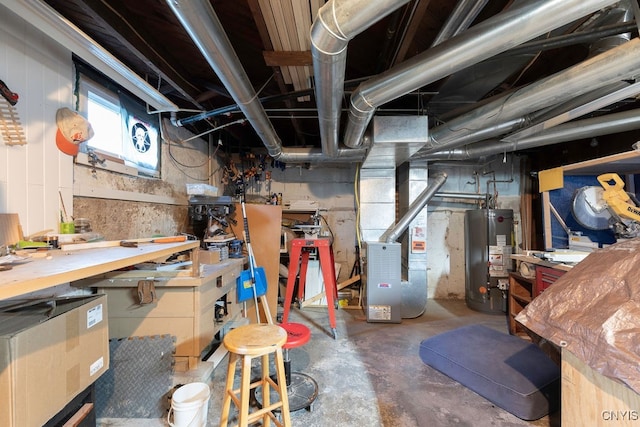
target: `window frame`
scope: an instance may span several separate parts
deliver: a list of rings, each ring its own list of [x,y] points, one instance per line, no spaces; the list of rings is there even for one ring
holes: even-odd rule
[[[125,144],[128,143],[128,132],[125,133],[122,111],[124,110],[119,94],[122,90],[107,79],[103,80],[77,69],[76,77],[77,81],[76,88],[78,111],[86,117],[91,124],[91,119],[88,115],[89,91],[102,98],[119,109],[118,114],[121,123],[120,142],[119,152],[113,152],[95,147],[89,147],[90,140],[80,145],[77,163],[88,165],[92,167],[130,175],[161,179],[161,153],[162,141],[159,116],[151,123],[157,133],[157,137],[153,143],[157,144],[153,149],[157,150],[157,164],[156,169],[139,164],[134,160],[126,158]],[[132,95],[128,95],[129,104],[133,98],[137,104],[136,108],[143,111],[147,111],[147,105]],[[135,111],[129,114],[135,115]]]

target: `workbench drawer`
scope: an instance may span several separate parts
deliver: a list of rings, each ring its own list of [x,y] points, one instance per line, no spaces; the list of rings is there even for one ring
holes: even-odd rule
[[[545,290],[559,279],[563,275],[565,274],[565,271],[547,267],[541,266],[536,266],[536,278],[534,292],[533,296],[534,298],[538,296]]]

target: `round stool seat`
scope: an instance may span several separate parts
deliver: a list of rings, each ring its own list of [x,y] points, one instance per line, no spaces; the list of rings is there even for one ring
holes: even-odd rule
[[[289,356],[289,349],[302,346],[310,341],[311,335],[311,331],[306,325],[292,322],[278,324],[287,334],[287,342],[283,345],[284,353],[284,361],[287,380],[287,387],[289,410],[292,412],[305,408],[311,412],[314,402],[318,395],[318,387],[317,383],[313,378],[306,374],[298,372],[291,372],[291,360]],[[262,391],[259,386],[255,391],[255,397],[259,404],[262,405]]]
[[[309,342],[311,337],[311,332],[309,328],[305,325],[298,323],[281,323],[280,326],[282,328],[287,332],[287,342],[283,345],[283,349],[289,349],[299,347]]]
[[[236,328],[232,330],[224,336],[223,343],[227,350],[235,354],[256,356],[268,354],[274,351],[274,347],[281,347],[287,342],[288,336],[287,331],[278,325],[266,324],[250,324]]]

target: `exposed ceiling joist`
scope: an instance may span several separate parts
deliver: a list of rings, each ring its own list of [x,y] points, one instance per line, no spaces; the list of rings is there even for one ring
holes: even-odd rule
[[[311,51],[264,51],[263,54],[266,64],[273,67],[292,66],[296,67],[305,66],[313,66]]]

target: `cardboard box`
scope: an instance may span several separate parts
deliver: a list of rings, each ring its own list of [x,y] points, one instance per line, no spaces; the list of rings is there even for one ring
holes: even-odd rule
[[[0,309],[0,398],[2,405],[0,412],[0,425],[20,427],[41,426],[56,414],[79,393],[88,387],[109,368],[109,357],[107,313],[107,298],[104,294],[78,297],[56,298],[11,304]]]
[[[220,250],[203,250],[199,252],[199,259],[200,263],[207,264],[216,264],[220,263],[221,259],[220,258]]]

